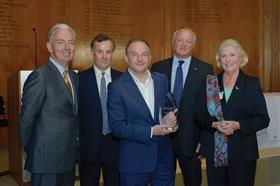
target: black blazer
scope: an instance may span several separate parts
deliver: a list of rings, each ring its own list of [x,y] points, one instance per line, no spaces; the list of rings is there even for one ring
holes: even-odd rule
[[[229,162],[234,163],[255,160],[259,157],[256,132],[264,128],[268,127],[270,119],[268,115],[266,104],[260,85],[259,79],[254,77],[249,76],[240,71],[234,87],[227,103],[225,99],[224,95],[221,101],[224,120],[232,120],[240,122],[240,130],[235,131],[234,134],[230,135],[228,139],[229,157]],[[214,137],[213,135],[216,130],[212,127],[212,123],[215,119],[210,116],[207,110],[206,95],[206,85],[201,90],[201,95],[204,99],[204,103],[200,106],[201,110],[195,114],[195,118],[197,125],[206,131],[203,134],[202,141],[201,152],[206,156],[207,160],[214,161]],[[218,75],[220,91],[224,91],[223,82],[223,72]]]
[[[80,155],[81,161],[92,162],[96,162],[101,149],[102,141],[102,129],[103,125],[102,116],[102,109],[101,104],[96,78],[95,72],[93,67],[92,67],[78,74],[79,78],[79,97],[80,101],[79,112],[80,124],[79,122],[80,134]],[[121,72],[111,69],[111,75],[112,81],[116,79],[121,73]],[[118,149],[118,147],[115,148]]]
[[[196,58],[192,57],[191,63],[190,64],[188,73],[186,78],[181,100],[179,112],[177,120],[178,120],[179,128],[178,130],[180,146],[185,156],[191,157],[195,154],[195,150],[200,140],[201,130],[194,124],[193,115],[194,108],[196,104],[195,100],[199,92],[201,85],[205,83],[205,78],[207,74],[212,74],[213,68],[208,64]],[[172,57],[159,62],[152,65],[152,70],[162,73],[167,74],[169,81],[169,89],[171,92],[171,78],[173,57]]]

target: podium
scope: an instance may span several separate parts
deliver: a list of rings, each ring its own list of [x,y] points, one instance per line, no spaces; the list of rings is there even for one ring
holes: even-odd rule
[[[21,98],[23,86],[25,81],[28,76],[32,71],[30,70],[24,70],[16,73],[8,77],[8,89],[7,87],[8,92],[7,97],[8,95],[8,117],[9,123],[8,127],[9,133],[9,163],[10,171],[11,175],[16,182],[21,186],[31,186],[30,179],[30,173],[22,169],[24,165],[25,159],[25,152],[24,152],[20,142],[19,131],[18,122],[19,124],[19,118],[21,103]]]

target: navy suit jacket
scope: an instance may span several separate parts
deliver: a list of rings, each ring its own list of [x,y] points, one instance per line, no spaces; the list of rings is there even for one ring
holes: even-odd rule
[[[92,67],[78,74],[79,78],[79,96],[80,102],[79,111],[80,121],[79,125],[80,131],[80,155],[81,161],[92,162],[96,162],[98,159],[102,144],[102,129],[103,125],[102,112],[102,108],[96,78],[95,72],[93,67]],[[121,73],[121,72],[111,69],[111,77],[112,81],[116,79]],[[117,148],[116,146],[116,153],[118,153]]]
[[[62,173],[70,171],[74,166],[77,154],[78,114],[78,101],[77,97],[78,91],[78,78],[76,73],[70,69],[68,71],[72,83],[74,94],[74,101],[59,71],[51,61],[46,61],[48,62],[32,72],[28,77],[24,85],[23,91],[21,112],[19,120],[19,126],[22,145],[26,151],[27,157],[25,168],[33,173],[42,173],[49,174]]]
[[[119,166],[120,172],[139,173],[149,173],[154,171],[158,165],[157,164],[159,153],[163,154],[163,158],[166,159],[167,164],[173,164],[173,155],[171,143],[168,136],[160,137],[151,136],[151,127],[156,124],[159,124],[159,106],[160,100],[168,93],[168,81],[166,75],[153,72],[151,74],[154,84],[155,105],[154,116],[154,120],[146,103],[133,79],[128,71],[127,71],[108,86],[108,102],[107,102],[109,117],[109,123],[113,134],[119,138],[120,138],[120,155]]]
[[[235,131],[234,134],[230,135],[228,139],[229,157],[229,161],[232,163],[237,163],[247,161],[256,160],[259,156],[256,132],[264,128],[268,127],[270,119],[269,118],[265,101],[258,78],[249,76],[240,71],[234,87],[227,103],[225,100],[225,94],[221,101],[224,120],[232,120],[240,122],[240,130]],[[203,132],[201,151],[209,161],[214,161],[214,137],[213,135],[216,129],[212,128],[212,122],[216,120],[210,116],[207,110],[206,95],[206,84],[201,89],[201,97],[205,99],[201,102],[200,110],[195,115],[196,123],[207,132]],[[223,72],[218,75],[220,90],[222,93],[224,89],[223,82]]]
[[[179,127],[178,131],[179,137],[180,146],[185,156],[189,157],[194,156],[197,145],[199,143],[201,135],[201,130],[195,124],[193,118],[193,113],[195,109],[197,103],[196,98],[199,92],[199,90],[202,84],[205,84],[205,78],[208,74],[212,74],[213,70],[210,65],[196,58],[192,57],[190,64],[188,73],[185,82],[182,94],[181,100],[180,107],[177,120]],[[169,89],[171,92],[171,77],[172,69],[173,57],[172,57],[159,62],[152,65],[152,70],[162,73],[167,74],[169,81]]]

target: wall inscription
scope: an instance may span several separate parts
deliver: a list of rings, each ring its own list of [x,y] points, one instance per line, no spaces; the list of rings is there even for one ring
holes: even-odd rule
[[[22,12],[26,11],[28,6],[27,3],[21,1],[9,0],[0,0],[0,47],[29,47],[29,44],[22,41],[21,41],[19,37],[23,31],[22,26],[18,20],[18,16],[13,12]]]

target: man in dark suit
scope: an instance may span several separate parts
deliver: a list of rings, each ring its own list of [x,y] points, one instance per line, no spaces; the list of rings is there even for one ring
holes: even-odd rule
[[[173,143],[175,154],[178,159],[180,167],[182,171],[185,185],[188,186],[196,186],[201,185],[202,178],[201,173],[201,163],[198,157],[199,144],[201,135],[201,132],[198,127],[194,124],[193,113],[196,103],[195,101],[199,91],[199,87],[203,84],[205,84],[205,76],[212,73],[213,69],[210,65],[192,56],[192,54],[196,41],[196,35],[191,28],[186,27],[175,31],[173,35],[173,44],[174,56],[159,62],[152,65],[152,70],[155,71],[167,74],[169,81],[169,89],[175,96],[175,91],[178,96],[174,97],[177,103],[179,110],[177,121],[179,126],[178,132],[173,137]],[[177,76],[179,68],[181,72],[181,90],[179,90],[180,84],[177,84]]]
[[[111,38],[104,34],[98,34],[92,41],[90,45],[92,57],[94,62],[94,66],[85,71],[79,73],[79,92],[80,104],[79,108],[80,124],[80,148],[81,154],[80,180],[82,186],[98,186],[100,177],[101,168],[102,168],[103,178],[105,186],[119,186],[119,176],[117,162],[118,162],[119,140],[112,136],[108,123],[106,106],[107,98],[103,99],[107,94],[106,92],[108,83],[117,78],[121,73],[111,68],[112,58],[115,47],[115,43]],[[102,96],[102,87],[105,88],[105,94]]]
[[[75,49],[75,33],[72,28],[65,24],[56,24],[49,30],[47,46],[50,56],[47,62],[39,68],[33,71],[28,77],[24,85],[22,99],[22,104],[19,122],[20,134],[22,144],[27,154],[25,168],[32,173],[31,180],[33,186],[70,186],[74,185],[75,171],[74,167],[76,158],[77,138],[78,120],[77,122],[78,104],[78,78],[76,73],[69,68],[69,61],[73,58]]]
[[[174,167],[172,145],[169,136],[164,136],[176,131],[176,118],[173,112],[170,112],[164,120],[164,124],[159,125],[159,103],[168,91],[168,84],[167,77],[163,74],[153,72],[152,74],[148,69],[151,59],[150,49],[149,45],[145,40],[139,39],[131,39],[128,43],[126,47],[125,59],[128,64],[128,70],[115,81],[108,86],[108,105],[109,123],[113,134],[120,139],[120,154],[119,167],[121,183],[122,186],[130,186],[134,185],[145,186],[149,183],[154,186],[165,186],[174,185],[173,166]]]

